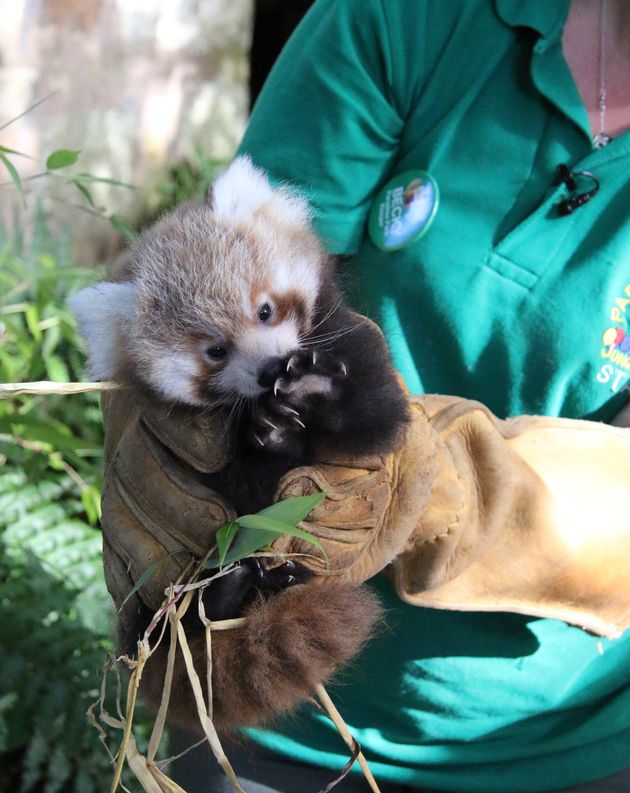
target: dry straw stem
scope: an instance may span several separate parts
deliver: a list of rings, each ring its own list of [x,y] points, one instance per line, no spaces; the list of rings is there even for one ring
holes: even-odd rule
[[[160,705],[153,728],[147,753],[147,761],[153,763],[165,728],[168,706],[170,699],[177,643],[177,631],[174,617],[176,617],[175,606],[171,605],[169,612],[169,621],[171,626],[170,637],[170,642],[167,660],[167,665],[165,673],[165,680]]]
[[[355,751],[356,743],[348,728],[325,689],[320,683],[316,688],[316,693],[322,705],[333,722],[344,741],[351,751]],[[366,779],[373,793],[381,793],[378,786],[367,763],[365,756],[359,751],[357,758]]]
[[[105,680],[108,669],[106,665],[100,701],[100,720],[107,725],[124,732],[116,759],[112,758],[116,768],[109,793],[114,793],[121,784],[121,776],[125,761],[140,783],[145,793],[186,793],[181,787],[163,773],[154,760],[163,734],[171,691],[176,650],[180,646],[197,705],[198,713],[206,738],[218,762],[238,792],[246,793],[240,785],[223,749],[210,716],[212,704],[210,688],[207,707],[203,700],[201,684],[195,669],[183,627],[180,620],[186,612],[194,595],[194,590],[178,592],[183,595],[179,609],[174,608],[177,596],[174,592],[175,587],[171,586],[167,592],[164,604],[159,609],[142,639],[138,643],[138,659],[130,663],[132,671],[127,689],[126,715],[118,719],[112,718],[104,708],[105,694]],[[148,659],[163,639],[167,617],[171,627],[171,635],[161,703],[155,721],[146,758],[139,752],[132,732],[133,720],[143,669]],[[213,623],[206,619],[203,612],[207,633],[214,629],[230,629],[243,624],[244,619]],[[148,637],[161,621],[163,625],[158,640],[151,649]],[[101,728],[96,724],[104,744],[106,738]],[[88,714],[94,724],[93,705]]]
[[[208,714],[205,706],[201,684],[195,668],[186,637],[184,629],[179,619],[177,625],[178,636],[186,667],[187,672],[193,691],[199,719],[209,744],[219,764],[234,786],[238,793],[245,793],[239,782],[229,761],[223,750],[214,725]]]
[[[132,671],[127,690],[126,716],[114,719],[104,710],[105,692],[105,681],[102,686],[100,702],[100,719],[104,724],[123,731],[123,736],[115,763],[116,767],[110,793],[114,793],[121,784],[121,775],[125,760],[146,793],[187,793],[160,769],[168,760],[156,762],[155,758],[165,726],[171,691],[175,658],[178,644],[182,653],[197,707],[197,714],[207,742],[221,767],[238,793],[246,793],[240,784],[221,744],[212,720],[212,689],[208,685],[208,702],[204,702],[202,686],[192,658],[184,628],[181,621],[195,595],[194,587],[188,590],[172,585],[167,591],[165,600],[138,645],[138,659],[132,662]],[[162,698],[151,736],[146,757],[139,752],[132,731],[134,712],[143,669],[148,659],[163,639],[167,618],[170,625],[170,642]],[[379,793],[379,789],[364,757],[360,752],[346,725],[323,686],[319,685],[316,690],[317,696],[345,742],[358,760],[372,792]],[[199,610],[206,632],[209,657],[211,652],[211,640],[209,634],[214,630],[229,630],[243,625],[247,619],[241,618],[213,622],[206,617],[201,598],[199,597]],[[149,637],[161,621],[162,625],[157,642],[150,648]],[[175,603],[179,594],[182,598],[178,608]],[[105,744],[103,730],[96,725]],[[207,665],[206,674],[211,674],[211,666]]]
[[[58,394],[67,395],[90,392],[99,392],[113,390],[119,388],[119,384],[110,381],[100,382],[73,382],[65,383],[50,381],[36,381],[34,382],[12,383],[0,383],[0,398],[10,398],[22,395],[47,395]]]
[[[102,682],[100,699],[88,709],[88,717],[99,733],[99,737],[111,759],[112,763],[116,762],[107,745],[107,735],[98,723],[94,714],[95,706],[100,706],[99,718],[106,726],[125,731],[126,726],[125,719],[120,712],[119,702],[120,686],[120,678],[116,664],[116,660],[109,657],[106,663]],[[125,756],[130,767],[146,793],[187,793],[183,789],[163,774],[160,769],[151,766],[139,752],[133,734],[130,732],[126,739]],[[120,718],[113,718],[104,707],[107,675],[110,668],[115,671],[117,679],[117,705]],[[124,790],[129,793],[128,789],[120,783]]]
[[[138,658],[130,678],[127,694],[126,710],[122,743],[119,752],[114,777],[111,788],[111,793],[115,793],[119,785],[125,758],[129,759],[130,766],[143,785],[146,793],[161,793],[160,788],[155,785],[149,776],[146,781],[151,783],[146,787],[142,779],[137,772],[139,755],[131,732],[136,703],[142,672],[150,653],[150,649],[147,641],[143,640],[138,643]],[[141,772],[145,770],[149,773],[145,765]]]
[[[104,724],[124,732],[117,759],[115,771],[110,792],[115,793],[119,786],[125,759],[146,793],[187,793],[157,767],[154,759],[164,730],[171,690],[176,649],[180,645],[197,706],[198,715],[208,742],[218,762],[239,793],[246,793],[240,785],[223,749],[212,721],[211,650],[211,630],[228,630],[245,624],[243,618],[213,622],[207,619],[201,596],[199,600],[199,616],[205,628],[208,662],[206,671],[207,679],[208,702],[204,704],[201,684],[194,666],[184,629],[180,621],[190,604],[195,585],[170,587],[165,603],[158,611],[142,640],[138,642],[138,653],[128,685],[126,713],[124,718],[118,719],[111,717],[104,708],[106,680],[108,672],[106,667],[99,701],[88,710],[88,714],[108,752],[104,733],[93,713],[95,706],[100,705],[100,719]],[[164,629],[153,649],[149,646],[148,635],[160,620],[168,618],[171,625],[171,636],[162,698],[152,733],[146,759],[138,750],[132,731],[134,713],[143,669],[148,659],[163,637]],[[90,392],[101,392],[119,389],[119,384],[112,382],[73,382],[35,381],[23,383],[0,383],[0,399],[24,395],[67,395]],[[317,696],[348,747],[354,752],[356,744],[348,728],[321,683],[316,690]],[[359,751],[357,758],[373,793],[381,793],[363,754]],[[178,595],[188,589],[177,612],[174,605]]]

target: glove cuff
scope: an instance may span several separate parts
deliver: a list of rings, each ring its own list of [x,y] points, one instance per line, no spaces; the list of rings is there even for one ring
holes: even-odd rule
[[[478,403],[432,396],[419,398],[437,435],[438,471],[430,502],[420,518],[410,547],[395,560],[393,571],[396,589],[403,600],[416,605],[459,610],[506,611],[560,619],[599,634],[616,637],[630,624],[630,517],[627,508],[630,491],[626,474],[630,466],[630,431],[589,422],[524,416],[503,422]]]

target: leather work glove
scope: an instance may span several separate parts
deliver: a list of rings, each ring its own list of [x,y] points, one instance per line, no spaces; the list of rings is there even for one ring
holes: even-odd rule
[[[168,584],[177,582],[192,558],[202,558],[214,543],[216,531],[237,515],[231,505],[207,483],[209,477],[228,462],[233,439],[225,432],[224,416],[157,404],[141,404],[121,390],[104,395],[103,410],[106,431],[102,526],[106,584],[118,610],[118,648],[133,657],[138,640],[163,602]],[[206,613],[211,621],[245,615],[246,625],[212,632],[213,721],[218,730],[259,723],[292,708],[306,698],[340,666],[354,656],[367,639],[382,610],[371,590],[355,582],[330,581],[322,588],[311,574],[299,576],[300,567],[290,562],[264,571],[255,559],[212,583],[203,594]],[[196,708],[184,663],[179,653],[175,664],[169,718],[189,731],[196,729]],[[145,664],[139,693],[156,707],[160,702],[165,676],[168,642],[163,641]],[[194,600],[183,620],[197,674],[205,688],[207,659],[205,638]],[[141,577],[151,567],[154,573],[133,593]]]
[[[526,417],[500,421],[476,401],[430,395],[411,399],[411,419],[404,442],[394,454],[351,460],[331,459],[322,448],[316,465],[299,467],[286,474],[278,487],[278,499],[321,491],[328,495],[303,524],[324,545],[326,560],[313,556],[313,547],[294,537],[281,537],[274,545],[280,552],[309,554],[299,561],[314,574],[307,582],[253,601],[245,610],[246,626],[213,633],[213,687],[217,728],[257,723],[295,706],[360,649],[379,614],[378,606],[362,583],[388,566],[401,599],[416,605],[459,610],[508,611],[562,619],[602,635],[615,636],[630,624],[630,515],[627,506],[630,495],[630,431],[582,421]],[[187,410],[140,406],[116,391],[103,400],[106,425],[106,482],[103,497],[104,562],[108,588],[119,608],[146,568],[163,559],[158,571],[123,605],[119,621],[123,641],[132,643],[163,599],[165,587],[179,576],[190,555],[203,556],[221,525],[235,516],[232,507],[204,483],[204,476],[223,467],[231,447],[218,414],[200,416]],[[174,719],[190,728],[194,708],[182,668],[175,667]],[[148,699],[159,702],[167,649],[152,655],[142,679]],[[201,634],[190,641],[202,681],[206,639]]]
[[[367,460],[327,460],[320,454],[317,466],[294,469],[285,476],[279,488],[279,498],[324,490],[329,497],[311,513],[304,526],[320,538],[330,563],[312,562],[319,576],[346,581],[365,581],[388,564],[399,597],[412,605],[470,611],[504,611],[560,619],[602,636],[616,637],[630,625],[630,477],[630,430],[587,421],[524,416],[500,421],[478,402],[451,397],[428,395],[411,399],[412,420],[403,448],[386,458]],[[302,541],[285,537],[275,545],[283,551],[304,552]]]

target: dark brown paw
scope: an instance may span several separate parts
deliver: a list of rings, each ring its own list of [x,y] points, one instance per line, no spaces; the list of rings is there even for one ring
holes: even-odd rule
[[[312,573],[304,566],[291,560],[269,567],[268,560],[255,557],[247,557],[224,575],[213,580],[204,590],[204,604],[206,608],[206,614],[212,621],[240,617],[256,596],[268,597],[296,584],[304,583],[312,577]],[[194,618],[194,610],[190,610]]]
[[[299,410],[293,407],[282,398],[270,394],[259,401],[252,413],[248,435],[250,444],[257,450],[289,455],[300,452],[303,442],[303,434],[306,427]]]
[[[336,399],[349,373],[347,364],[329,353],[319,350],[303,350],[293,354],[287,361],[285,372],[274,383],[274,395],[297,409],[310,401],[315,397],[327,399]]]

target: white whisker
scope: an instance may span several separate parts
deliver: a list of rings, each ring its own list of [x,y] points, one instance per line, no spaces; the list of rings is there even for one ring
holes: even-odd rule
[[[338,330],[332,331],[314,336],[310,336],[300,342],[306,347],[316,344],[328,343],[344,336],[357,330],[361,327],[361,323],[347,328],[343,328]]]
[[[311,331],[315,330],[319,327],[325,322],[339,309],[342,304],[342,300],[340,299],[333,305],[324,316],[318,323],[314,325]]]

